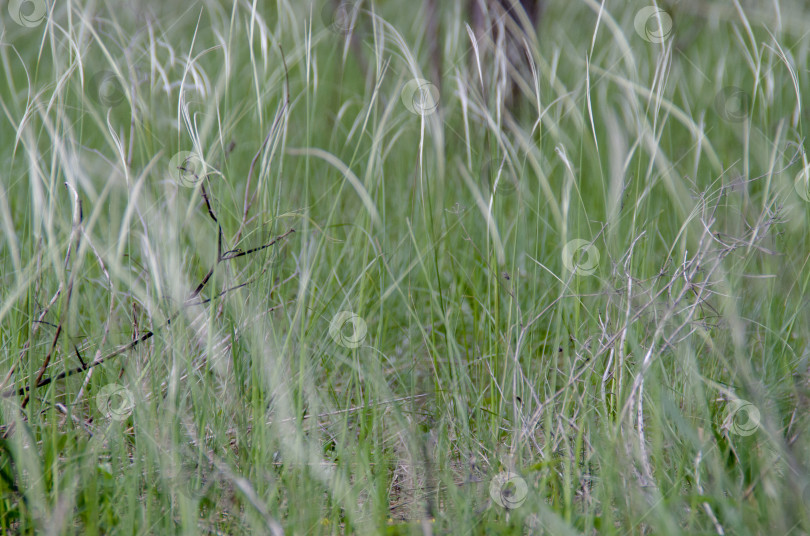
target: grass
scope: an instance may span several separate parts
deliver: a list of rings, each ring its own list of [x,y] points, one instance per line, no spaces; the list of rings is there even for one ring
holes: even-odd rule
[[[810,453],[808,359],[808,161],[805,144],[809,9],[801,2],[677,2],[642,12],[645,3],[548,2],[536,35],[526,36],[532,64],[516,62],[503,41],[472,47],[461,3],[439,3],[438,72],[424,6],[392,0],[361,4],[348,23],[322,2],[203,2],[53,3],[41,14],[30,1],[16,22],[17,1],[2,4],[0,166],[0,532],[15,534],[795,534],[810,533]],[[521,76],[513,97],[502,73]]]

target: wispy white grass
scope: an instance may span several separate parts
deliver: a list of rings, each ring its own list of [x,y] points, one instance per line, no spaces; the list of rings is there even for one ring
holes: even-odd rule
[[[809,522],[800,504],[807,487],[806,357],[807,201],[802,195],[807,41],[798,23],[809,15],[800,3],[778,2],[768,7],[684,2],[664,12],[673,19],[672,35],[652,43],[635,29],[636,7],[551,2],[537,32],[514,44],[505,37],[517,21],[493,18],[494,32],[477,36],[461,22],[462,4],[441,5],[442,80],[431,80],[440,106],[425,113],[401,92],[434,71],[423,11],[391,3],[360,3],[348,34],[325,27],[323,4],[198,3],[189,6],[151,5],[140,14],[112,5],[56,5],[41,25],[26,29],[4,20],[2,107],[0,250],[0,385],[3,392],[0,527],[10,533],[100,533],[526,533],[539,524],[556,533],[748,533],[801,531]],[[491,499],[490,482],[502,470],[517,473],[526,483],[526,501],[508,513]],[[113,383],[127,389],[135,404],[115,420],[98,407],[98,392]],[[329,326],[344,311],[368,328],[360,346],[342,345]],[[170,162],[182,150],[200,155],[206,175],[184,185]],[[760,414],[752,430],[730,409],[747,400]],[[564,260],[574,239],[599,252],[598,264],[585,251]],[[113,93],[99,93],[96,75],[106,72]],[[724,97],[729,86],[741,100],[742,109]],[[529,52],[524,64],[509,52]],[[24,393],[39,378],[49,382]]]

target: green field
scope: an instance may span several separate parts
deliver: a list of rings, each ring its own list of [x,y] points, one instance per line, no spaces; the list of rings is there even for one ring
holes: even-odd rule
[[[0,16],[0,534],[103,534],[810,535],[810,166],[804,128],[810,126],[810,5],[798,0],[682,0],[665,3],[549,0],[539,23],[514,52],[496,30],[473,46],[464,2],[440,0],[435,15],[420,1],[366,0],[338,13],[327,0],[157,2],[1,0]]]

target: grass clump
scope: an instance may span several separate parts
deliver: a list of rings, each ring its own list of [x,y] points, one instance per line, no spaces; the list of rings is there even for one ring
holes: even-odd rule
[[[514,40],[518,18],[493,18],[494,30],[475,35],[463,3],[326,2],[86,4],[9,1],[1,23],[0,234],[0,531],[9,533],[532,534],[804,534],[809,530],[807,289],[808,159],[805,148],[808,8],[800,2],[681,2],[654,6],[548,1],[537,28]]]

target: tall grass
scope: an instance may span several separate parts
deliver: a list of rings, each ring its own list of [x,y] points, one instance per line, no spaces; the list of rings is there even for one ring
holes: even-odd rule
[[[438,3],[439,35],[427,34],[429,9],[407,2],[235,2],[35,2],[2,4],[0,105],[0,297],[0,531],[15,534],[197,534],[806,534],[810,529],[808,423],[808,160],[805,144],[809,9],[801,1],[640,3],[548,2],[536,34],[525,36],[526,62],[502,36],[511,19],[473,43],[462,3]]]

